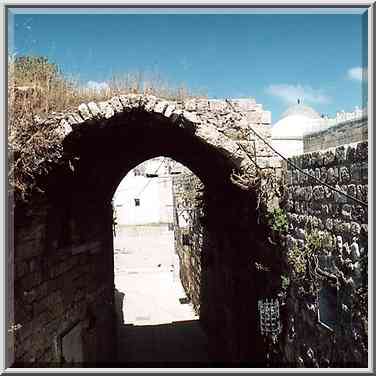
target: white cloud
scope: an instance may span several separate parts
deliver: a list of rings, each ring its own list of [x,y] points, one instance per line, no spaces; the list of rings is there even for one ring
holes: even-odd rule
[[[309,86],[304,86],[299,84],[295,85],[285,84],[272,84],[267,87],[265,91],[269,94],[278,97],[288,104],[296,103],[298,98],[304,102],[313,103],[329,103],[331,100],[331,98],[323,93],[321,90],[314,89]]]
[[[86,87],[87,89],[97,91],[106,90],[110,87],[109,86],[106,82],[88,81],[86,85]]]
[[[360,67],[352,67],[354,68],[350,68],[347,72],[347,78],[353,80],[358,81],[362,81],[364,77],[365,81],[367,78],[367,69]]]

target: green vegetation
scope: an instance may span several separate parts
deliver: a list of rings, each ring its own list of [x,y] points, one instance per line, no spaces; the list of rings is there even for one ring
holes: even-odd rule
[[[303,248],[299,249],[296,245],[288,251],[287,256],[287,260],[292,270],[294,279],[306,278],[306,273],[311,266],[313,260],[317,259],[318,254],[323,251],[325,246],[328,241],[328,236],[325,236],[323,232],[315,230],[305,234],[305,243]]]
[[[305,252],[307,256],[315,255],[319,254],[317,253],[322,250],[324,245],[324,239],[325,241],[323,234],[316,230],[314,230],[306,235],[305,240]]]
[[[271,212],[269,214],[268,222],[272,229],[274,231],[280,234],[286,234],[288,230],[288,224],[287,217],[284,210],[280,208],[276,208]]]
[[[283,290],[287,290],[290,284],[290,279],[289,277],[285,275],[281,275],[282,284],[282,288]]]
[[[288,262],[291,267],[293,272],[293,276],[296,277],[304,275],[306,271],[306,255],[304,251],[300,249],[296,246],[293,247],[293,248],[289,250],[287,254],[287,258]]]

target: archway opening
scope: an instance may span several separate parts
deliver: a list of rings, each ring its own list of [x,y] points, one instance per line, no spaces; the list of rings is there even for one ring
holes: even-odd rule
[[[116,337],[114,315],[114,249],[112,200],[117,188],[124,177],[142,162],[160,156],[171,158],[185,166],[201,180],[205,187],[203,201],[203,237],[197,236],[197,244],[202,244],[200,291],[199,298],[190,293],[191,300],[199,302],[199,316],[209,340],[211,358],[223,363],[249,361],[254,365],[262,359],[261,339],[257,329],[257,296],[261,287],[255,281],[255,260],[263,247],[263,238],[254,211],[257,206],[257,196],[255,191],[234,183],[233,174],[246,174],[251,162],[239,144],[217,129],[210,119],[197,120],[197,116],[187,111],[168,117],[158,113],[147,111],[141,105],[113,115],[109,118],[92,118],[77,125],[63,140],[64,154],[69,157],[70,168],[49,175],[50,200],[64,213],[65,226],[56,226],[60,240],[56,243],[69,250],[85,269],[85,278],[80,274],[80,285],[72,283],[72,288],[80,288],[83,296],[82,309],[77,313],[77,317],[85,317],[83,357],[97,363],[107,364],[115,352],[112,343]],[[133,197],[133,206],[143,205],[140,197]],[[190,239],[185,238],[182,230],[180,242],[189,244]],[[182,284],[189,289],[189,282],[182,277]]]
[[[208,339],[199,321],[201,265],[201,249],[194,234],[198,227],[198,213],[199,209],[196,198],[198,185],[203,186],[197,177],[182,165],[169,158],[157,157],[139,164],[126,175],[120,183],[113,197],[114,223],[114,262],[115,300],[117,327],[117,362],[129,364],[144,363],[160,364],[162,362],[172,364],[183,364],[209,363]]]

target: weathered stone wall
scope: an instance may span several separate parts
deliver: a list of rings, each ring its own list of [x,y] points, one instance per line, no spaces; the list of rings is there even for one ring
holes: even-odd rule
[[[290,267],[290,284],[286,298],[284,329],[281,346],[285,362],[294,366],[315,367],[334,367],[367,366],[367,294],[368,216],[367,207],[323,185],[288,165],[287,174],[288,195],[286,208],[289,224],[289,234],[286,239],[287,256]],[[368,142],[361,142],[356,144],[344,145],[334,148],[306,154],[291,158],[292,162],[307,173],[365,203],[368,203]]]
[[[303,147],[304,153],[323,150],[341,145],[345,145],[360,142],[364,142],[368,140],[368,121],[367,117],[363,117],[341,122],[325,130],[307,135],[304,136],[303,141]]]
[[[234,196],[226,192],[227,187],[219,186],[212,189],[203,186],[195,175],[186,171],[182,174],[175,177],[173,182],[175,211],[175,245],[180,261],[180,273],[182,282],[186,292],[200,316],[200,320],[209,335],[213,359],[220,363],[237,362],[251,366],[265,366],[265,343],[260,335],[258,324],[257,299],[273,296],[279,288],[280,274],[273,258],[273,249],[267,239],[269,232],[268,226],[261,225],[259,215],[255,203],[258,199],[250,190],[238,191]],[[271,159],[271,154],[255,135],[248,135],[252,142],[243,144],[248,148],[248,152],[256,157],[260,156],[256,163],[261,170],[272,172],[276,175],[280,174],[280,164]],[[257,132],[267,139],[270,135],[269,130],[259,126]],[[184,227],[178,221],[183,211],[186,215],[188,226]],[[261,266],[265,264],[269,273],[265,273]],[[254,154],[256,148],[260,154]]]
[[[200,208],[196,197],[199,193],[199,188],[204,186],[194,174],[184,171],[184,173],[173,178],[174,210],[174,222],[175,250],[178,255],[180,264],[180,278],[187,295],[190,299],[196,312],[199,314],[200,307],[201,260],[203,241],[203,229],[200,220]],[[186,221],[187,226],[182,226],[182,220]]]
[[[83,211],[78,218],[67,214],[68,201],[54,205],[42,198],[24,208],[16,207],[15,220],[14,259],[15,263],[14,282],[14,316],[13,321],[16,326],[13,331],[15,366],[52,366],[72,362],[75,367],[84,364],[105,364],[111,361],[114,347],[113,316],[113,284],[111,258],[107,256],[112,250],[112,246],[109,242],[112,238],[111,228],[108,224],[111,217],[111,207],[97,208],[96,218],[98,227],[102,226],[102,233],[94,234],[88,226],[84,228],[89,232],[84,234],[79,227],[79,221],[85,222],[88,218]]]
[[[205,184],[203,236],[202,243],[200,293],[200,313],[202,322],[209,335],[214,359],[224,362],[248,361],[253,364],[264,364],[262,340],[257,331],[257,297],[262,289],[254,273],[254,259],[264,252],[264,231],[249,231],[258,226],[255,210],[257,203],[256,192],[245,191],[231,180],[232,171],[242,176],[255,172],[255,163],[260,167],[269,167],[269,153],[263,152],[260,140],[249,141],[249,126],[253,124],[261,132],[269,125],[270,119],[267,112],[254,102],[232,103],[202,99],[179,103],[141,95],[117,96],[106,102],[82,104],[78,111],[65,114],[52,114],[38,126],[49,127],[61,135],[61,158],[49,174],[38,183],[45,193],[38,200],[34,194],[26,205],[17,202],[14,217],[14,317],[10,324],[14,326],[15,364],[29,366],[49,366],[71,361],[76,365],[93,363],[97,366],[108,364],[114,353],[114,279],[111,198],[117,186],[126,173],[142,161],[161,155],[175,159],[190,168]]]

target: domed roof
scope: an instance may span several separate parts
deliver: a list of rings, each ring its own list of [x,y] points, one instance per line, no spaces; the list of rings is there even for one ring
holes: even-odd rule
[[[315,130],[319,125],[321,117],[315,110],[308,106],[300,104],[298,104],[288,108],[282,115],[280,120],[273,125],[272,130],[272,138],[276,138],[280,139],[287,138],[302,138],[304,133],[310,132]]]
[[[312,108],[308,106],[301,104],[297,104],[290,107],[282,114],[281,119],[286,117],[288,116],[297,115],[301,115],[312,119],[316,119],[320,118],[320,115]]]

